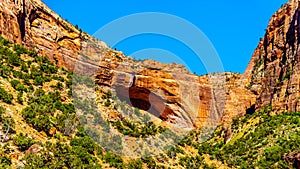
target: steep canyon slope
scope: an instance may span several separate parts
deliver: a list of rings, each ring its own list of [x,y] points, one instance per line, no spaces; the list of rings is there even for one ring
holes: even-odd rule
[[[291,0],[290,2],[282,6],[282,8],[274,14],[270,20],[265,36],[261,40],[243,76],[244,83],[248,88],[257,95],[257,100],[255,104],[258,109],[266,106],[272,105],[274,109],[280,112],[288,111],[289,112],[293,111],[295,112],[300,110],[299,103],[299,56],[300,17],[299,0]]]

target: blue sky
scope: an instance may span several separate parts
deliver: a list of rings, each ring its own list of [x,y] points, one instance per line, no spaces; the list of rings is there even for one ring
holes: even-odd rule
[[[64,0],[43,0],[49,7],[73,24],[77,24],[84,31],[92,35],[103,26],[121,17],[131,14],[143,12],[159,12],[171,14],[182,18],[192,23],[206,35],[213,44],[221,59],[225,71],[238,72],[243,73],[249,61],[254,50],[259,42],[259,38],[263,36],[269,20],[273,13],[279,9],[281,5],[287,2],[287,0],[262,0],[242,1],[233,0],[229,1],[221,0],[210,1],[192,0],[187,1],[171,0],[154,0],[148,1],[142,0],[132,0],[128,1],[114,0],[107,1],[93,0],[78,1]],[[203,65],[199,60],[195,60],[196,54],[185,45],[169,37],[147,34],[145,35],[140,35],[129,38],[119,43],[113,47],[137,58],[153,58],[165,62],[171,62],[173,61],[186,64],[192,72],[199,74],[203,74],[207,73]],[[159,49],[155,51],[152,56],[143,56],[143,51],[154,48]],[[166,56],[170,57],[161,57],[161,55]]]

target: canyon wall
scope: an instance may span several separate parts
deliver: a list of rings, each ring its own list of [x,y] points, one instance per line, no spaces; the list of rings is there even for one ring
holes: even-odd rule
[[[273,109],[278,111],[279,113],[287,111],[300,111],[299,98],[299,59],[300,21],[300,17],[299,0],[291,0],[275,13],[270,20],[265,36],[261,39],[259,44],[253,55],[253,56],[244,74],[243,82],[253,93],[257,94],[256,109],[259,109],[272,104]]]

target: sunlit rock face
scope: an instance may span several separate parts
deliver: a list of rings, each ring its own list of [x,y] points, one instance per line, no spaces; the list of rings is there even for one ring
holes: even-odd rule
[[[291,0],[275,13],[270,20],[265,36],[261,40],[244,74],[244,82],[252,92],[257,94],[256,109],[259,109],[272,104],[273,109],[279,112],[290,111],[300,111],[299,98],[299,60],[300,20],[299,0]]]

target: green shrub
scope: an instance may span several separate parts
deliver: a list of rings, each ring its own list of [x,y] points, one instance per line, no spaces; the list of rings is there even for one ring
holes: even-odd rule
[[[24,79],[23,75],[24,77],[24,74],[22,72],[13,70],[12,73],[13,71],[13,76],[16,78],[20,79]]]
[[[26,136],[23,135],[23,133],[20,133],[20,134],[14,137],[13,140],[14,144],[17,146],[20,151],[24,151],[29,149],[29,147],[33,145],[34,144],[35,144],[34,140],[26,137]]]
[[[7,78],[7,76],[8,78],[11,73],[12,72],[12,68],[4,64],[0,64],[0,73],[1,77]]]
[[[0,46],[10,46],[8,45],[12,44],[12,42],[0,36]]]
[[[88,153],[93,154],[93,153],[95,149],[95,144],[93,140],[89,137],[87,136],[83,136],[85,137],[74,138],[71,140],[70,145],[73,146],[79,146],[85,149]]]
[[[16,66],[20,66],[22,62],[22,61],[19,55],[15,54],[12,54],[8,56],[7,62],[9,65]]]
[[[265,156],[267,161],[271,161],[275,163],[276,162],[281,159],[281,158],[283,155],[283,148],[279,146],[274,146],[270,147],[264,151],[264,156]]]
[[[43,85],[44,81],[44,80],[42,76],[36,76],[34,79],[34,85],[38,85],[36,86],[40,85]]]
[[[23,100],[24,101],[22,97],[23,97],[23,93],[21,92],[19,92],[17,97],[17,101],[19,104],[23,104]]]
[[[4,107],[0,106],[0,118],[1,120],[2,114],[3,116],[6,111],[6,109]]]
[[[106,94],[107,99],[108,98],[112,98],[112,92],[109,90]]]
[[[13,95],[5,91],[6,90],[0,87],[0,99],[4,102],[10,104],[11,104],[13,99]]]
[[[111,104],[110,100],[108,98],[104,104],[106,107],[109,107]]]
[[[13,88],[20,92],[21,92],[25,91],[26,93],[26,89],[22,83],[18,80],[13,80],[10,82]]]
[[[108,152],[103,156],[103,161],[107,163],[109,163],[110,167],[123,168],[124,164],[123,163],[123,159],[119,157],[118,157],[112,153]]]
[[[142,158],[143,162],[147,164],[147,166],[149,169],[153,169],[157,168],[157,166],[155,160],[154,161],[153,157],[145,157],[147,158]]]
[[[25,62],[24,61],[21,65],[21,71],[28,73],[28,69],[29,69]]]
[[[35,66],[31,66],[30,69],[30,77],[31,79],[35,79],[35,77],[40,76],[44,75],[43,74],[42,70],[41,72],[40,69],[40,68]]]
[[[55,80],[59,80],[57,81],[64,82],[65,81],[64,77],[54,74],[53,76],[52,74],[52,78]]]
[[[129,161],[128,166],[128,168],[133,169],[142,169],[143,168],[142,165],[143,164],[141,160],[139,159],[135,159],[137,160],[133,160]]]
[[[62,90],[63,88],[63,84],[61,82],[57,82],[55,86],[53,87],[58,90]]]
[[[51,63],[51,62],[46,64],[44,63],[45,64],[40,64],[41,70],[42,71],[47,74],[56,74],[58,72],[58,68],[52,65],[54,64]],[[50,65],[49,66],[50,63],[52,64]]]
[[[20,45],[16,44],[14,44],[13,50],[15,51],[17,55],[26,54],[27,54],[27,49],[24,47]]]
[[[1,153],[0,158],[0,168],[9,168],[11,166],[12,162],[10,157],[6,155],[2,155]]]
[[[29,155],[25,155],[24,159],[26,162],[25,169],[39,168],[43,168],[43,165],[44,167],[46,161],[44,161],[44,159],[38,155],[34,154],[27,154]]]
[[[33,120],[33,127],[39,131],[43,131],[47,133],[48,133],[51,128],[52,126],[53,128],[53,125],[48,116],[40,115],[42,116],[39,116]]]

